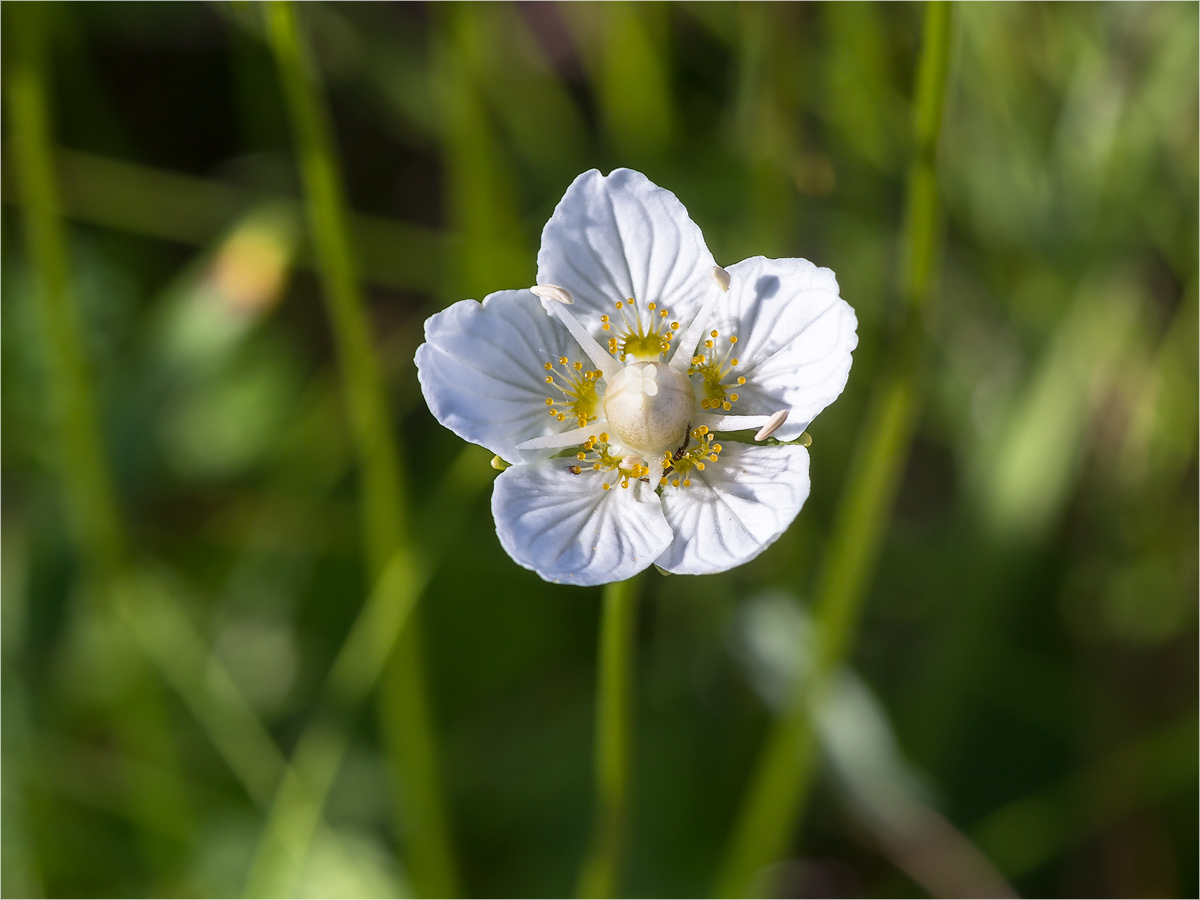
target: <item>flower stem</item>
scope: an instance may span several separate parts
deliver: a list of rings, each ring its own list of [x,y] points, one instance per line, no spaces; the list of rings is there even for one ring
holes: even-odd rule
[[[937,240],[936,146],[940,130],[949,54],[951,7],[943,1],[927,5],[914,108],[915,151],[908,178],[902,286],[905,318],[898,343],[872,400],[854,453],[815,598],[813,644],[800,649],[813,660],[807,679],[795,686],[791,699],[770,730],[742,804],[715,892],[722,897],[743,897],[770,892],[763,880],[765,867],[780,859],[800,818],[818,760],[812,712],[824,698],[830,679],[848,652],[915,427],[924,334],[924,316]]]
[[[309,223],[342,373],[345,397],[360,464],[363,528],[370,579],[375,588],[351,630],[351,639],[370,632],[371,659],[350,664],[357,674],[344,683],[327,685],[327,694],[341,709],[337,713],[319,712],[297,746],[310,748],[314,778],[305,788],[302,781],[280,791],[269,821],[289,823],[291,806],[310,811],[303,819],[316,825],[311,810],[319,810],[346,749],[344,741],[328,741],[330,716],[346,715],[383,677],[392,717],[400,726],[384,730],[394,739],[390,748],[405,795],[403,831],[406,839],[408,869],[418,894],[453,897],[458,892],[447,819],[442,802],[435,740],[426,701],[417,616],[409,611],[426,579],[413,562],[398,444],[395,439],[384,384],[372,342],[367,312],[359,287],[333,138],[316,73],[293,8],[288,2],[272,2],[266,9],[268,39],[277,64],[296,140],[306,196]],[[292,866],[299,863],[312,835],[311,827],[291,840]],[[386,623],[381,633],[364,627],[364,622]],[[252,876],[253,887],[271,889]],[[270,837],[268,833],[260,850],[260,861]],[[347,668],[336,666],[333,676]]]
[[[615,897],[625,844],[631,764],[632,708],[637,591],[634,578],[605,585],[599,645],[594,767],[596,793],[592,839],[577,885],[577,897]]]

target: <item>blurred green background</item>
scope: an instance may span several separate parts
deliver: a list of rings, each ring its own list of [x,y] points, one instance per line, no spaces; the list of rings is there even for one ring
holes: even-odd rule
[[[978,4],[955,7],[945,114],[937,162],[942,227],[916,432],[848,668],[820,728],[825,764],[778,884],[787,896],[918,896],[1004,877],[1019,893],[1048,896],[1195,896],[1197,892],[1197,159],[1197,7],[1194,3]],[[901,224],[923,7],[906,4],[339,4],[298,7],[332,112],[358,257],[404,456],[410,517],[433,573],[420,599],[429,695],[463,889],[472,895],[551,896],[571,892],[589,830],[598,591],[546,585],[503,555],[490,520],[488,455],[439,428],[421,402],[412,362],[425,316],[457,299],[533,284],[539,231],[573,176],[589,168],[635,167],[680,197],[723,265],[751,255],[802,256],[832,269],[859,318],[860,343],[845,394],[812,425],[812,498],[785,537],[753,564],[714,578],[645,576],[638,629],[634,805],[625,893],[684,897],[708,892],[780,686],[799,665],[805,614],[865,409],[895,334]],[[243,892],[281,764],[314,714],[329,670],[366,595],[353,447],[303,211],[292,131],[257,4],[2,4],[7,80],[12,36],[37,17],[46,43],[53,165],[69,236],[70,295],[77,308],[108,461],[143,591],[141,605],[113,605],[97,592],[71,525],[49,347],[23,222],[23,177],[14,165],[12,103],[6,100],[2,251],[3,894],[8,895],[233,895]],[[404,793],[395,782],[395,718],[386,683],[334,723],[347,752],[290,890],[312,895],[406,893]]]

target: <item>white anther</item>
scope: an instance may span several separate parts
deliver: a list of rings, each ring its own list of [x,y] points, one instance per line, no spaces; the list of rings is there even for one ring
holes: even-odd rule
[[[535,285],[530,289],[534,294],[542,298],[553,300],[557,301],[566,305],[572,305],[576,302],[570,292],[560,286],[552,284]]]
[[[731,276],[726,270],[718,266],[714,266],[711,273],[713,278],[717,283],[723,292],[728,292],[731,281]]]
[[[760,430],[755,434],[754,439],[757,443],[763,441],[776,432],[786,421],[789,414],[788,410],[784,409],[776,412]]]

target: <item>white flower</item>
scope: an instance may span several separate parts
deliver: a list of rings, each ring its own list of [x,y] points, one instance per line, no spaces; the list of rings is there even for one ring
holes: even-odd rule
[[[548,580],[588,586],[627,578],[655,563],[673,574],[703,574],[727,570],[757,556],[786,529],[808,497],[807,449],[794,443],[815,416],[842,392],[857,341],[855,313],[840,297],[834,273],[801,259],[750,258],[725,270],[716,266],[699,230],[676,197],[633,170],[619,169],[605,177],[593,169],[575,179],[542,233],[537,288],[494,292],[481,303],[464,299],[430,318],[416,360],[422,389],[432,413],[450,430],[513,463],[496,480],[491,505],[501,543],[514,560]],[[750,429],[771,445],[720,438],[721,433]]]

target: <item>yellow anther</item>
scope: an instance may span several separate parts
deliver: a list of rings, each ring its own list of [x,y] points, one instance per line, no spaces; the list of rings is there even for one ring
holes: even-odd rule
[[[683,486],[687,487],[691,487],[691,483],[690,479],[685,479],[683,482]]]
[[[647,305],[647,309],[653,312],[656,308],[656,304],[652,302]]]
[[[552,384],[554,380],[553,376],[546,376],[544,380],[548,384]],[[549,402],[553,402],[551,399]]]
[[[558,360],[561,365],[568,365],[568,358],[564,356],[559,356]]]
[[[710,336],[715,339],[719,336],[719,332],[716,330],[714,330],[710,332]]]
[[[734,393],[730,393],[729,398],[730,402],[737,402],[738,398],[738,394]]]
[[[730,336],[729,340],[731,344],[736,344],[738,340],[737,336]]]
[[[713,453],[709,455],[709,460],[712,462],[717,462],[719,458],[717,453]]]
[[[675,479],[672,481],[672,485],[676,487],[680,487],[680,481],[679,479]]]
[[[704,463],[698,460],[695,464],[695,468],[700,471],[704,471],[705,467]]]
[[[576,475],[581,474],[581,467],[572,465],[574,466],[569,467],[571,472]]]
[[[544,401],[548,406],[552,406],[554,402],[552,398],[548,398]]]
[[[722,409],[728,412],[731,408],[731,403],[727,401],[722,404]]]
[[[585,459],[586,455],[585,451],[581,451],[576,454],[576,458],[580,460],[581,460]]]
[[[602,432],[599,436],[599,441],[602,442],[607,443],[609,439],[608,433]]]
[[[552,369],[552,363],[548,362],[544,364],[544,369],[548,371]]]
[[[712,340],[706,340],[705,343],[705,347],[711,350],[714,346],[714,344]]]
[[[739,360],[736,358],[734,358],[730,360],[731,367],[732,366],[736,366],[739,364]]]
[[[605,482],[602,486],[605,491],[609,490],[611,487],[610,483]]]
[[[680,326],[680,322],[672,322],[670,327],[674,332],[674,330],[678,330]]]
[[[737,384],[740,385],[744,385],[746,382],[746,378],[742,376],[739,376],[737,380]]]

